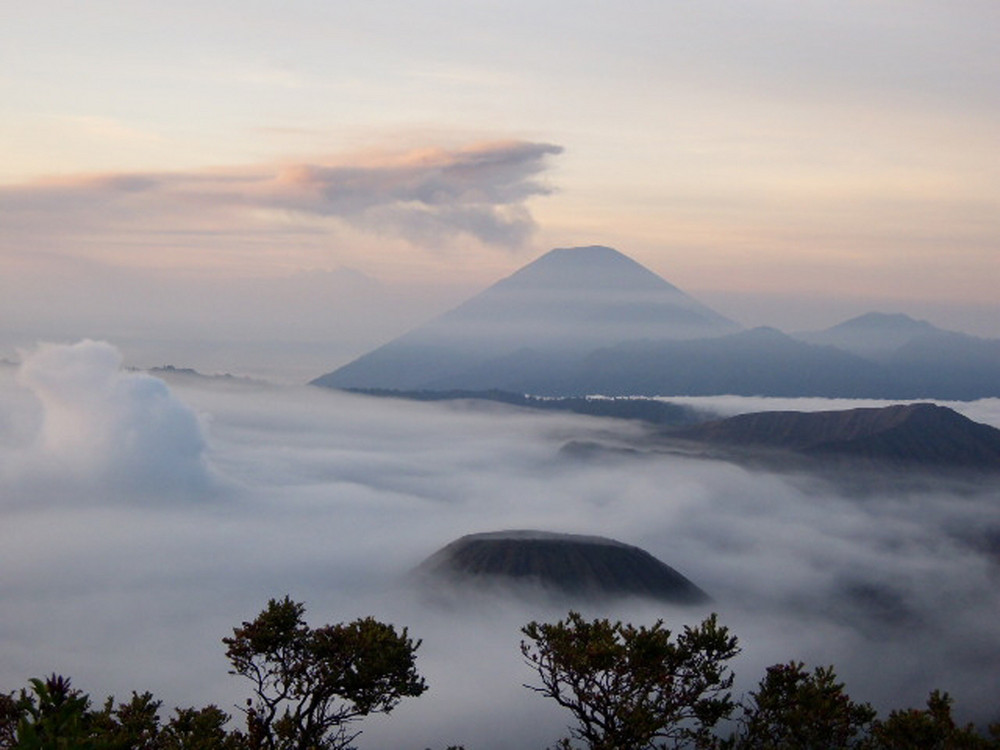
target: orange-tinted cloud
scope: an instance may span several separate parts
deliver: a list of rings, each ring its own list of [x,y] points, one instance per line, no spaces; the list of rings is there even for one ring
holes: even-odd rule
[[[249,224],[259,223],[262,210],[342,220],[361,230],[394,235],[417,242],[442,241],[461,234],[498,246],[518,246],[536,227],[525,202],[533,196],[548,194],[552,190],[536,178],[546,169],[546,157],[560,153],[563,148],[547,143],[502,142],[476,145],[456,150],[433,149],[350,161],[321,161],[184,172],[85,175],[0,188],[0,213],[8,230],[8,240],[31,244],[55,234],[64,236],[90,230],[104,232],[126,229],[152,232],[207,227],[246,231]]]

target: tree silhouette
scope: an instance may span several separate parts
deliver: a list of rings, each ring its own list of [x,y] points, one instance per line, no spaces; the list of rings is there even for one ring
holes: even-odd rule
[[[846,750],[865,747],[867,732],[877,712],[868,704],[854,703],[844,689],[844,684],[837,681],[833,667],[818,667],[810,674],[801,662],[790,662],[769,667],[756,692],[752,692],[743,707],[742,731],[734,746],[740,750]]]
[[[906,750],[910,748],[920,748],[924,750],[983,750],[1000,747],[1000,723],[989,727],[989,737],[981,735],[971,723],[960,727],[954,720],[951,712],[952,700],[948,694],[935,690],[929,696],[926,709],[893,710],[885,721],[877,721],[873,727],[870,747],[879,750]]]
[[[405,697],[421,695],[426,689],[425,681],[415,670],[415,653],[421,642],[409,639],[405,628],[398,634],[394,627],[369,617],[352,622],[311,629],[304,623],[304,605],[287,598],[270,601],[257,618],[234,629],[233,637],[223,639],[234,673],[250,679],[255,695],[245,710],[251,747],[266,750],[337,750],[347,747],[361,732],[352,730],[352,723],[372,713],[388,713]]]
[[[560,746],[570,748],[573,740],[581,740],[590,750],[635,750],[652,747],[711,746],[711,730],[718,721],[728,716],[735,707],[729,692],[734,677],[725,662],[738,653],[737,639],[712,615],[695,628],[686,627],[674,640],[661,619],[648,628],[601,619],[588,622],[578,612],[570,612],[566,620],[551,624],[530,623],[521,630],[527,638],[520,643],[523,656],[540,678],[541,686],[525,685],[571,710],[577,722]]]

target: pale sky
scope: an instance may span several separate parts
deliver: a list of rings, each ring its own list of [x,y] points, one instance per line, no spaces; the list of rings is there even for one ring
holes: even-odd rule
[[[299,340],[360,353],[503,277],[551,247],[599,243],[615,247],[744,325],[773,324],[785,330],[825,327],[870,310],[903,312],[972,333],[1000,338],[1000,54],[1000,4],[992,0],[704,0],[641,2],[220,2],[36,2],[0,4],[0,313],[5,347],[36,337],[205,338]]]

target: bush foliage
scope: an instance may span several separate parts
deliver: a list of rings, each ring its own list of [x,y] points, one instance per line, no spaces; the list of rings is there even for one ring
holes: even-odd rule
[[[800,661],[770,666],[757,688],[738,702],[731,697],[733,675],[727,663],[739,650],[737,639],[713,616],[674,635],[659,621],[647,627],[600,619],[589,621],[574,611],[555,624],[531,622],[522,629],[521,653],[539,681],[525,686],[567,708],[576,722],[555,746],[564,750],[661,750],[667,748],[703,748],[717,750],[1000,750],[1000,724],[983,731],[954,721],[950,696],[934,691],[923,708],[894,710],[881,720],[869,704],[853,702],[831,666],[808,670]],[[149,693],[133,693],[129,702],[117,703],[110,697],[99,707],[61,675],[31,680],[26,688],[0,695],[0,750],[347,750],[360,734],[355,722],[373,713],[390,713],[404,698],[420,696],[428,687],[416,670],[415,657],[420,644],[393,626],[370,618],[312,629],[304,621],[305,606],[287,598],[271,601],[255,619],[244,623],[223,640],[233,673],[249,680],[253,694],[242,708],[244,727],[232,727],[232,717],[217,706],[178,708],[164,721],[160,715],[161,703]]]

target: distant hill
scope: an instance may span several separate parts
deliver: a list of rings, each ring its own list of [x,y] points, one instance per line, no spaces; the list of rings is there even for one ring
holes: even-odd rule
[[[266,385],[267,381],[257,379],[244,376],[236,376],[229,373],[222,373],[206,374],[191,368],[182,368],[171,365],[156,366],[149,369],[147,373],[166,380],[189,381],[196,381],[248,385]]]
[[[929,403],[915,403],[885,407],[818,412],[762,412],[746,414],[671,431],[670,436],[700,443],[736,447],[742,449],[760,448],[793,452],[817,459],[843,458],[873,466],[894,466],[927,469],[968,469],[993,472],[1000,471],[1000,430],[971,420],[949,408]]]
[[[502,531],[467,535],[449,544],[424,561],[416,570],[417,575],[427,580],[459,585],[489,582],[536,585],[555,594],[577,598],[612,598],[630,596],[651,598],[674,603],[693,604],[709,601],[707,594],[677,571],[639,548],[603,537],[562,534],[539,531]]]
[[[966,400],[1000,395],[1000,340],[984,339],[956,332],[938,330],[912,339],[889,354],[886,368],[897,383],[912,394],[910,398],[934,398]]]
[[[625,396],[736,395],[968,400],[1000,395],[1000,342],[944,330],[901,314],[869,313],[824,330],[787,335],[772,328],[743,329],[612,248],[594,246],[553,250],[449,312],[315,380],[312,384],[336,388],[414,391],[503,391],[540,396]]]
[[[773,328],[757,328],[721,337],[693,340],[630,341],[592,352],[576,370],[572,391],[613,395],[717,395],[721,394],[783,396],[878,397],[893,386],[884,371],[874,363],[833,347],[812,345],[797,340]],[[528,392],[542,392],[543,383],[531,383]]]
[[[592,246],[552,250],[453,310],[342,367],[313,381],[317,385],[342,388],[445,389],[453,388],[518,390],[517,383],[571,371],[577,359],[594,350],[633,338],[690,339],[738,331],[740,326],[695,300],[644,267],[610,247]]]
[[[1000,340],[979,338],[958,332],[940,329],[925,321],[919,321],[902,314],[868,313],[822,331],[798,333],[794,336],[804,342],[833,346],[862,357],[877,364],[887,385],[883,390],[883,397],[907,399],[930,398],[965,400],[1000,395]]]
[[[835,347],[855,355],[878,361],[885,361],[899,348],[923,336],[945,332],[926,321],[916,320],[904,314],[891,314],[872,312],[851,319],[822,331],[803,332],[792,334],[796,338],[809,343]]]

